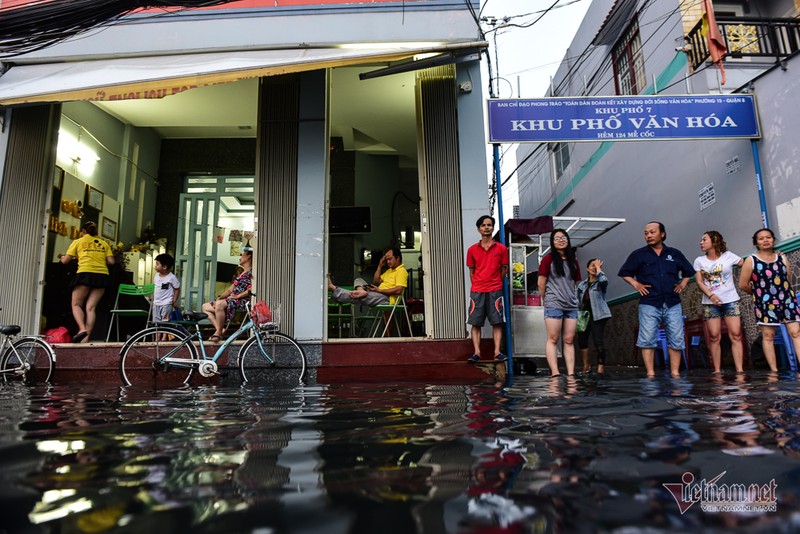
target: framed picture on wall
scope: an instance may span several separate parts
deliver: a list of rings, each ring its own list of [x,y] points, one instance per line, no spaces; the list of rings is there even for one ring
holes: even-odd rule
[[[101,236],[112,241],[116,241],[117,226],[116,222],[111,220],[104,216],[103,215],[102,220]]]
[[[57,166],[56,166],[54,171],[53,182],[53,187],[57,189],[61,189],[64,175],[64,170]]]
[[[102,211],[103,207],[103,193],[100,191],[90,186],[89,187],[88,201],[87,202],[88,206],[98,210],[98,211]]]

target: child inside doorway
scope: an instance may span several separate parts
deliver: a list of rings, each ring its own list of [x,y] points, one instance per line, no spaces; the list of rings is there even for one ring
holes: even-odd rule
[[[180,281],[172,272],[175,262],[174,258],[168,254],[159,254],[155,259],[155,268],[156,272],[154,279],[155,288],[153,306],[153,321],[168,321],[173,310],[178,304],[178,299],[180,292]]]

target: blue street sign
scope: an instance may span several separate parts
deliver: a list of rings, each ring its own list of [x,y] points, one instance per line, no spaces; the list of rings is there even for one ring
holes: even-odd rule
[[[760,133],[754,95],[729,94],[725,95],[672,95],[546,98],[538,99],[500,99],[488,101],[489,143],[516,142],[607,141],[672,140],[730,138],[760,138]]]

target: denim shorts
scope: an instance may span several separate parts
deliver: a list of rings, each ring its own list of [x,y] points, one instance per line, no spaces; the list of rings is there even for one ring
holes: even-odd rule
[[[658,344],[658,334],[659,328],[663,323],[669,348],[680,350],[685,349],[683,316],[681,305],[677,304],[671,307],[664,306],[658,307],[644,304],[640,304],[638,309],[639,327],[637,346],[641,348],[656,348]]]
[[[577,319],[578,315],[578,309],[565,309],[553,308],[545,307],[544,311],[544,315],[545,319]]]
[[[703,304],[703,312],[705,320],[712,319],[719,319],[725,317],[740,317],[741,315],[739,301],[732,302],[718,305],[708,304]]]

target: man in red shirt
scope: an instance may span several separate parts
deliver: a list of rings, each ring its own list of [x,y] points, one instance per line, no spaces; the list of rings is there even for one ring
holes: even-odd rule
[[[495,361],[504,361],[508,358],[500,350],[504,322],[503,279],[508,273],[508,264],[509,260],[507,247],[493,240],[495,219],[487,214],[478,218],[476,225],[482,239],[467,250],[466,264],[469,269],[471,284],[469,314],[467,324],[471,324],[471,335],[475,353],[467,360],[472,363],[480,361],[480,349],[481,329],[487,317],[492,327]]]

